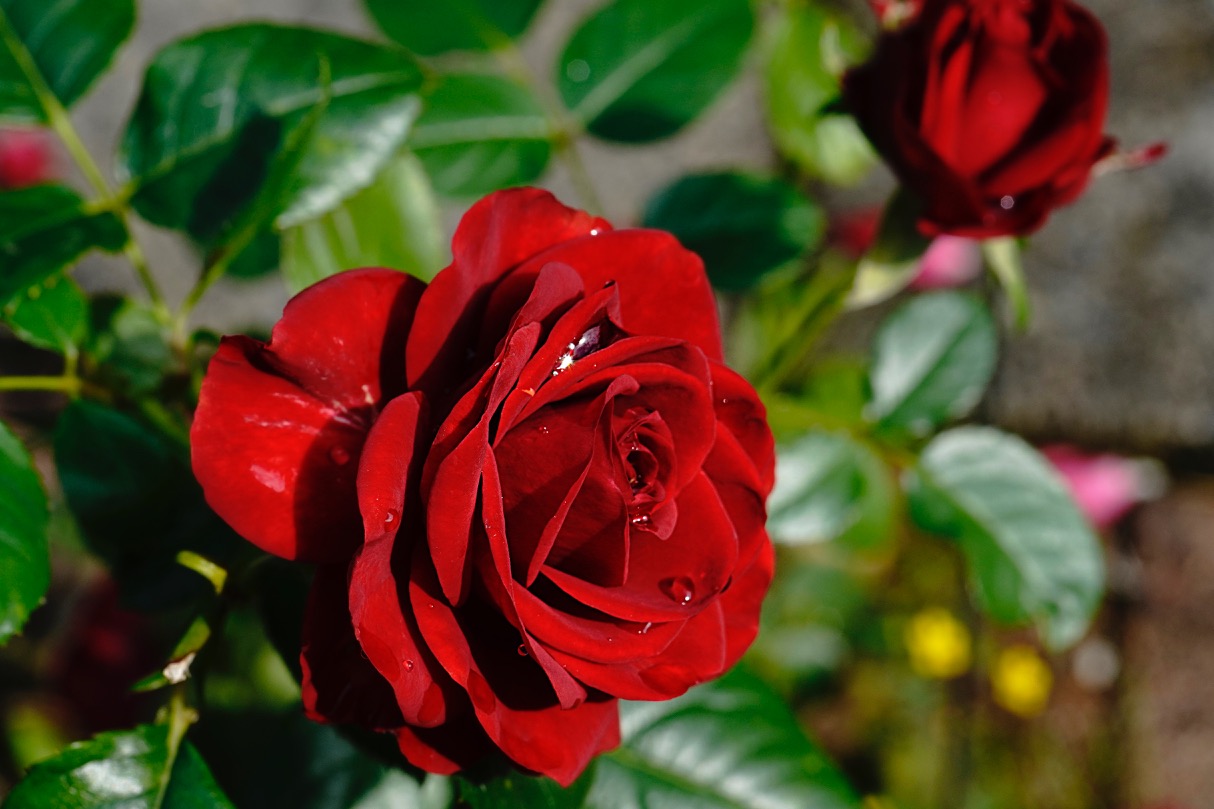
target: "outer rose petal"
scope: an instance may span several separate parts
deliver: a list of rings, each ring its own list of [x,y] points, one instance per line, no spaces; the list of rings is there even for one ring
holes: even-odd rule
[[[212,508],[245,538],[274,555],[314,562],[347,560],[358,544],[362,533],[355,492],[355,476],[365,435],[377,407],[404,389],[403,345],[423,283],[396,271],[371,269],[338,274],[308,289],[289,302],[267,345],[245,338],[225,338],[208,369],[191,433],[193,469]]]
[[[317,721],[359,725],[378,730],[397,729],[404,723],[389,685],[363,656],[352,627],[346,601],[346,565],[331,565],[318,568],[309,596],[304,618],[302,651],[300,660],[303,674],[302,693],[305,710],[309,717]]]
[[[417,728],[406,726],[396,731],[398,746],[402,753],[412,764],[429,772],[441,775],[450,775],[474,764],[494,750],[494,746],[469,710],[457,719],[435,728]]]
[[[453,263],[434,278],[417,310],[418,327],[410,337],[407,358],[410,386],[438,398],[465,378],[465,352],[475,348],[477,330],[493,284],[505,272],[547,248],[573,238],[611,229],[610,223],[561,204],[551,193],[535,188],[519,188],[493,193],[475,204],[462,218],[453,240]]]

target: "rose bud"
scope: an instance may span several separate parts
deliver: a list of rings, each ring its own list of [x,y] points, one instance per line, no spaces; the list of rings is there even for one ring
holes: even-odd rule
[[[1113,141],[1103,135],[1108,92],[1105,32],[1093,14],[1069,0],[926,0],[911,23],[882,35],[871,61],[844,76],[844,97],[860,126],[905,187],[921,199],[924,209],[917,225],[927,236],[943,233],[981,238],[1026,234],[1040,227],[1052,209],[1073,200],[1083,191],[1095,164],[1112,151]]]
[[[0,131],[0,189],[18,189],[49,181],[54,173],[53,166],[54,161],[49,137],[40,129],[5,129]]]
[[[290,301],[268,344],[243,337],[225,337],[207,371],[192,432],[193,465],[211,506],[246,538],[271,554],[318,564],[303,624],[304,709],[315,719],[391,732],[409,761],[431,772],[452,773],[499,749],[519,767],[570,784],[594,755],[619,743],[618,699],[665,700],[729,669],[753,640],[774,560],[763,509],[774,475],[773,442],[762,405],[749,384],[725,367],[714,299],[700,260],[663,231],[613,230],[607,222],[565,207],[544,190],[519,189],[493,194],[470,208],[454,235],[452,263],[429,284],[385,268],[353,270],[325,279]]]

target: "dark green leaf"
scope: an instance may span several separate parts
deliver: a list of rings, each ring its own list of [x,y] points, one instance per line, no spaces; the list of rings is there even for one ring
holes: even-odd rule
[[[135,605],[148,608],[206,598],[212,587],[202,578],[177,564],[176,557],[180,550],[190,550],[222,564],[244,543],[208,508],[188,465],[184,450],[127,414],[80,399],[70,404],[61,416],[55,433],[55,456],[64,493],[90,547],[109,563]]]
[[[425,110],[416,125],[409,142],[439,192],[455,197],[476,197],[498,189],[532,182],[543,174],[552,153],[552,131],[543,108],[528,89],[501,77],[482,74],[446,75],[428,96]]]
[[[174,761],[170,761],[167,725],[139,726],[133,730],[102,733],[91,740],[71,745],[56,757],[35,765],[10,794],[4,804],[5,809],[231,809],[232,804],[216,784],[203,760],[189,742],[182,742]]]
[[[120,251],[126,243],[126,229],[112,212],[90,212],[76,193],[65,187],[47,185],[0,193],[0,307],[4,307],[20,293],[66,268],[91,249]]]
[[[514,771],[494,779],[475,783],[465,778],[455,779],[457,797],[461,806],[470,809],[516,809],[521,806],[530,809],[582,809],[593,780],[593,770],[591,769],[568,788],[563,788],[550,778],[527,776]]]
[[[88,301],[80,287],[68,276],[52,276],[40,284],[29,287],[3,308],[2,319],[19,338],[33,345],[67,354],[76,354],[79,346],[86,336],[88,323]]]
[[[869,379],[872,395],[868,415],[884,429],[920,436],[948,421],[964,416],[980,399],[993,374],[997,357],[998,338],[994,322],[983,303],[970,295],[954,292],[943,292],[914,297],[887,319],[876,336]]]
[[[444,0],[440,3],[429,0],[364,0],[364,4],[375,21],[386,35],[412,51],[425,55],[433,55],[456,50],[486,50],[498,47],[523,33],[543,0]]]
[[[256,279],[270,274],[279,269],[281,262],[281,238],[279,234],[267,229],[256,236],[234,261],[227,272],[227,276],[242,279]]]
[[[921,207],[921,202],[907,191],[899,189],[886,206],[875,242],[859,262],[854,285],[847,305],[857,308],[875,304],[892,296],[904,288],[913,278],[923,254],[930,244],[930,239],[920,233],[916,225]]]
[[[774,21],[774,32],[766,66],[766,96],[768,115],[773,137],[779,150],[807,174],[838,184],[850,184],[862,178],[875,161],[875,154],[852,117],[844,113],[829,110],[829,102],[840,94],[840,75],[847,67],[860,61],[863,54],[860,35],[848,21],[815,4],[789,4]]]
[[[165,47],[153,60],[123,142],[122,165],[137,189],[134,201],[142,215],[157,224],[187,231],[204,242],[223,231],[259,191],[286,136],[324,98],[324,65],[328,66],[332,98],[298,166],[297,180],[277,222],[282,228],[326,212],[369,183],[403,143],[420,108],[421,69],[402,51],[316,30],[251,24],[209,31]]]
[[[643,217],[645,226],[669,231],[704,260],[709,277],[717,288],[732,291],[744,290],[753,286],[765,275],[802,255],[817,243],[823,233],[824,217],[818,208],[794,187],[779,179],[736,173],[716,173],[684,177],[660,192],[650,202]]]
[[[988,428],[964,427],[944,433],[927,445],[910,486],[912,513],[917,523],[928,530],[957,539],[965,553],[979,603],[996,620],[1007,623],[1035,622],[1049,645],[1060,650],[1083,636],[1103,594],[1104,566],[1100,543],[1048,462],[1019,438]]]
[[[592,134],[602,138],[626,142],[642,142],[669,136],[701,114],[737,74],[755,23],[748,0],[614,0],[586,20],[571,38],[558,63],[558,87],[565,103]]]
[[[587,806],[596,809],[639,809],[662,806],[704,809],[857,809],[859,802],[826,755],[806,738],[795,717],[780,696],[755,676],[739,669],[672,701],[652,703],[628,703],[621,705],[624,741],[621,748],[600,758]]]
[[[244,711],[239,714],[216,710],[205,713],[192,738],[206,757],[219,783],[238,806],[260,809],[445,809],[450,803],[450,788],[447,780],[430,777],[420,787],[417,780],[368,756],[334,728],[307,720],[297,704],[282,712]]]
[[[0,119],[8,118],[45,122],[46,114],[38,97],[42,89],[31,82],[28,70],[32,68],[38,77],[33,81],[41,84],[65,106],[69,106],[85,94],[96,78],[106,70],[118,49],[131,33],[135,18],[135,0],[61,0],[52,3],[47,0],[0,0]]]
[[[842,433],[811,431],[797,441],[778,449],[777,484],[769,499],[768,528],[774,540],[786,544],[810,544],[834,540],[844,541],[853,546],[870,547],[890,538],[893,524],[893,483],[882,461],[868,448]]]
[[[41,602],[49,585],[50,574],[47,541],[48,510],[46,494],[32,460],[19,440],[0,422],[0,643],[22,629],[29,615]]]
[[[147,306],[131,299],[112,296],[101,296],[93,298],[90,316],[90,331],[93,336],[89,348],[89,353],[100,366],[99,372],[103,379],[134,394],[148,393],[156,389],[160,384],[172,355],[165,326]]]
[[[428,280],[442,267],[445,258],[439,209],[420,166],[413,157],[402,157],[393,161],[374,183],[325,216],[289,229],[283,234],[283,274],[291,291],[296,292],[324,278],[344,270],[367,266],[391,267]]]

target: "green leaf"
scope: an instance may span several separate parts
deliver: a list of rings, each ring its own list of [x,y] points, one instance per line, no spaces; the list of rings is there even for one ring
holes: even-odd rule
[[[550,778],[528,776],[514,771],[494,779],[475,783],[465,778],[455,778],[458,806],[470,809],[516,809],[521,806],[530,809],[582,809],[593,781],[593,766],[568,788],[563,788]]]
[[[772,135],[778,149],[808,175],[837,184],[851,184],[860,180],[876,162],[875,153],[851,116],[825,110],[840,93],[840,76],[847,67],[860,62],[864,55],[862,36],[850,22],[817,5],[789,4],[775,20],[765,68],[767,112]]]
[[[600,138],[625,142],[642,142],[670,136],[704,111],[739,71],[755,23],[748,0],[614,0],[588,18],[573,35],[559,61],[557,83],[562,98],[577,119],[585,123],[589,131]]]
[[[19,440],[4,424],[0,422],[0,642],[6,641],[23,627],[29,615],[41,602],[49,585],[50,571],[47,531],[49,516],[46,494],[32,460]]]
[[[116,253],[126,245],[126,232],[120,220],[111,212],[89,212],[80,196],[67,188],[51,184],[0,193],[0,284],[0,307],[4,307],[19,294],[68,267],[91,249],[101,249]]]
[[[982,249],[987,265],[1003,287],[1016,327],[1022,331],[1027,329],[1031,316],[1031,308],[1020,255],[1020,244],[1014,236],[982,241]]]
[[[655,703],[622,703],[623,746],[599,759],[593,786],[586,805],[591,809],[639,809],[643,807],[695,807],[699,809],[858,809],[860,803],[826,755],[804,736],[797,720],[780,696],[753,674],[737,669],[716,681],[696,688],[681,698]]]
[[[117,50],[132,32],[135,19],[135,0],[60,0],[52,3],[47,0],[0,0],[0,118],[44,122],[47,115],[38,96],[48,91],[64,106],[69,106],[81,97],[110,64]]]
[[[428,0],[364,0],[364,4],[375,22],[387,36],[416,53],[430,55],[459,50],[488,50],[500,47],[524,32],[541,4],[541,0],[445,0],[439,3]]]
[[[258,809],[445,809],[451,804],[449,781],[431,776],[421,783],[403,772],[389,768],[362,751],[335,728],[309,721],[297,703],[284,711],[248,710],[237,713],[218,709],[207,712],[192,733],[192,738],[205,756],[216,777],[236,805]]]
[[[144,726],[132,730],[102,733],[88,741],[71,745],[56,757],[35,765],[9,795],[3,809],[195,809],[232,809],[233,805],[219,788],[203,760],[189,742],[183,741],[174,760],[169,749],[167,725]]]
[[[1099,541],[1049,463],[1019,438],[990,428],[964,427],[941,434],[927,446],[912,477],[909,494],[913,518],[923,528],[958,540],[965,554],[978,602],[996,621],[1012,624],[1034,621],[1049,646],[1060,650],[1081,639],[1101,601],[1105,567]]]
[[[893,527],[894,484],[882,461],[870,450],[845,434],[813,430],[794,443],[777,448],[777,484],[768,501],[768,529],[774,541],[792,545],[811,544],[837,540],[855,547],[872,547],[889,538]]]
[[[29,287],[3,308],[1,320],[8,325],[19,338],[28,343],[67,355],[75,355],[86,336],[88,323],[88,300],[74,280],[66,276],[52,276],[41,283]]]
[[[114,296],[93,297],[90,315],[90,339],[88,352],[98,365],[98,374],[111,387],[121,387],[136,395],[152,392],[159,386],[172,359],[167,329],[150,307],[131,299]]]
[[[824,218],[818,207],[792,186],[780,179],[738,173],[725,172],[684,177],[661,191],[650,202],[643,217],[645,226],[669,231],[704,260],[709,277],[719,290],[738,291],[753,287],[766,274],[796,259],[818,243],[824,231]]]
[[[121,163],[136,190],[133,202],[143,216],[158,225],[187,231],[205,243],[223,230],[260,190],[286,135],[326,96],[322,64],[329,66],[331,99],[298,166],[297,182],[281,207],[278,223],[282,228],[322,214],[370,183],[404,141],[419,110],[422,75],[415,61],[402,51],[322,31],[260,24],[249,24],[205,32],[168,46],[154,58],[123,140]]]
[[[915,297],[892,314],[882,325],[876,336],[870,373],[871,399],[867,415],[884,430],[924,437],[934,428],[968,413],[979,401],[995,370],[998,342],[996,327],[985,305],[971,295],[955,292],[940,292]]]
[[[176,446],[132,416],[95,403],[77,399],[66,408],[57,425],[54,444],[56,464],[67,501],[89,547],[107,561],[134,605],[149,608],[175,605],[208,597],[212,588],[203,578],[176,563],[177,553],[187,549],[225,566],[232,553],[245,545],[207,506],[189,467],[184,448]]]
[[[922,256],[932,241],[919,232],[916,224],[921,207],[921,202],[907,191],[899,189],[890,200],[883,214],[875,242],[859,262],[855,282],[848,300],[849,308],[860,308],[872,305],[887,299],[903,289],[913,278]]]
[[[291,292],[297,292],[320,280],[343,270],[367,266],[391,267],[428,280],[442,267],[445,260],[440,213],[423,171],[415,158],[404,156],[392,162],[374,183],[325,216],[289,229],[283,235],[283,273]]]
[[[456,197],[475,197],[503,188],[532,182],[543,174],[552,153],[552,130],[544,110],[530,90],[504,78],[482,74],[445,75],[427,97],[426,108],[413,130],[409,143],[439,192]]]

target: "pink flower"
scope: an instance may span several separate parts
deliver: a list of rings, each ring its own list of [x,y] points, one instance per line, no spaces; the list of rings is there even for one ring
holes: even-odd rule
[[[1114,524],[1136,504],[1156,496],[1162,487],[1162,476],[1152,462],[1130,459],[1110,454],[1090,454],[1068,445],[1053,445],[1042,449],[1043,454],[1063,477],[1078,506],[1097,528],[1106,529]]]
[[[48,181],[54,173],[54,159],[50,138],[45,131],[38,129],[2,129],[0,133],[0,189],[16,189],[39,184]]]
[[[935,238],[922,258],[917,273],[910,284],[910,288],[919,291],[955,287],[965,284],[978,276],[982,267],[981,251],[978,242],[972,239],[945,235]]]

